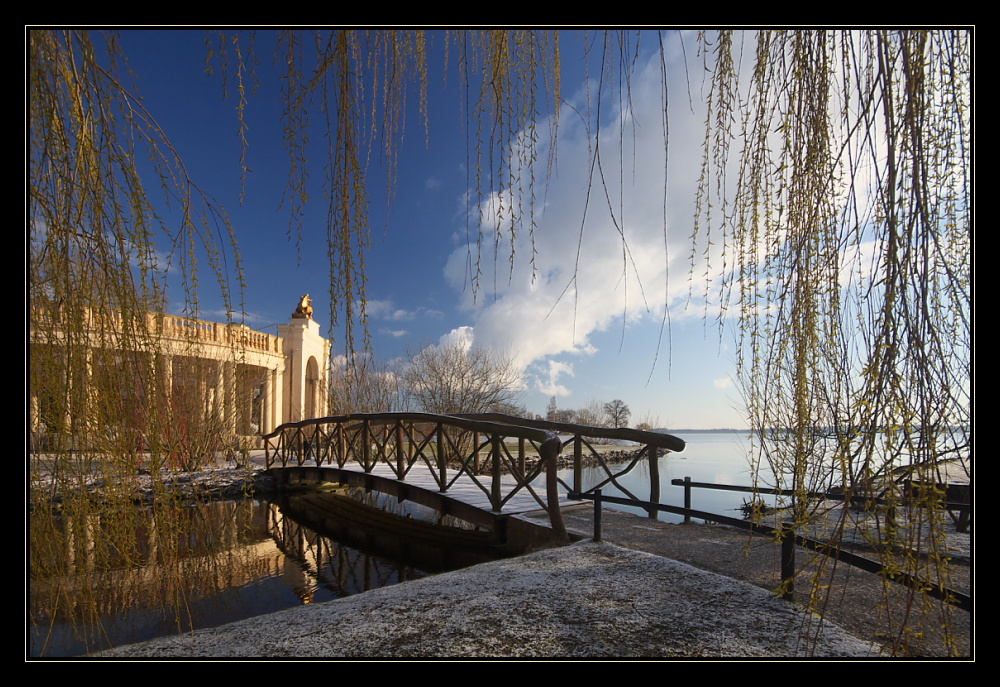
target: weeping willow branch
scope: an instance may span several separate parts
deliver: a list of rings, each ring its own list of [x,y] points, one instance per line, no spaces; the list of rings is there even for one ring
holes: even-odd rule
[[[204,378],[202,371],[165,375],[162,331],[168,272],[179,276],[185,314],[198,315],[198,294],[207,273],[230,313],[243,291],[243,276],[232,228],[221,208],[195,185],[163,130],[141,103],[114,32],[31,30],[28,34],[28,145],[29,413],[31,426],[30,558],[33,588],[48,606],[32,613],[32,622],[45,615],[52,622],[96,621],[102,604],[91,592],[102,582],[93,570],[110,560],[128,567],[140,559],[135,532],[142,526],[142,511],[133,504],[142,473],[150,474],[157,506],[172,502],[157,477],[178,467],[194,468],[226,435],[227,423],[186,406],[191,399],[178,392],[180,376]],[[66,570],[61,548],[75,537],[88,543],[77,551],[95,565]],[[61,523],[91,523],[101,521],[99,536],[81,524],[79,533]],[[94,480],[105,485],[100,499],[92,498],[87,487]],[[178,577],[174,588],[182,597],[189,585]]]
[[[701,279],[725,329],[734,321],[739,345],[738,365],[762,483],[795,489],[789,510],[797,528],[818,527],[820,507],[804,495],[831,485],[854,492],[896,494],[902,478],[938,483],[941,462],[964,457],[971,481],[971,41],[968,31],[886,30],[844,31],[774,31],[699,33],[707,93],[704,140],[691,238],[691,277]],[[164,433],[164,414],[136,410],[162,386],[154,354],[157,332],[140,313],[164,310],[166,269],[179,268],[188,309],[195,313],[205,271],[219,284],[227,309],[243,286],[233,231],[219,207],[195,186],[165,135],[135,95],[113,32],[33,31],[29,32],[29,226],[32,350],[31,384],[56,435],[72,435],[77,427],[111,427],[129,412],[149,437]],[[428,139],[429,34],[419,31],[276,31],[274,57],[280,68],[288,181],[283,198],[289,240],[302,249],[309,196],[324,196],[326,245],[330,263],[331,327],[343,325],[345,351],[352,356],[357,325],[368,347],[365,262],[374,160],[385,170],[386,203],[391,203],[408,104],[415,97]],[[442,31],[446,66],[460,73],[457,101],[467,122],[469,282],[477,294],[491,258],[495,276],[500,260],[535,262],[536,205],[545,199],[535,168],[544,168],[546,184],[557,160],[562,50],[559,31]],[[617,94],[619,111],[628,113],[638,45],[627,32],[599,32],[591,37],[600,60],[595,112],[582,113],[592,148],[590,186],[599,185],[622,246],[623,279],[632,261],[622,218],[629,209],[609,189],[627,185],[625,169],[610,170],[600,157],[602,98]],[[222,83],[236,92],[241,175],[246,172],[246,105],[256,86],[257,34],[237,31],[209,36],[209,64],[222,65]],[[904,528],[885,510],[872,509],[874,546],[907,573],[930,559],[897,556],[899,541],[928,552],[946,574],[939,511],[923,507]],[[137,387],[125,397],[106,374],[100,387],[87,384],[91,369],[125,366]],[[116,325],[96,328],[124,356],[116,363],[93,358],[92,324],[113,317]],[[104,449],[133,465],[137,453],[124,433],[102,431]],[[314,156],[324,168],[318,188],[309,178]],[[846,529],[846,508],[832,536]],[[525,238],[531,255],[514,254]],[[666,109],[666,69],[661,71]]]
[[[223,211],[194,184],[166,136],[136,94],[113,31],[95,35],[87,31],[30,31],[29,36],[29,265],[32,392],[49,408],[45,422],[62,429],[96,427],[106,420],[89,416],[112,401],[115,391],[95,387],[86,381],[94,368],[93,349],[121,350],[124,377],[154,397],[161,385],[155,369],[159,320],[146,314],[164,312],[167,270],[178,273],[188,314],[196,314],[201,273],[207,270],[217,284],[227,311],[233,312],[233,294],[243,294],[243,277],[232,229]],[[163,430],[162,420],[153,409],[117,408],[118,414],[138,414],[141,432],[154,436]],[[106,390],[109,394],[103,403],[97,400]]]
[[[970,74],[970,36],[963,31],[760,32],[746,42],[753,55],[749,74],[735,68],[744,61],[735,36],[727,32],[702,43],[712,84],[696,230],[724,243],[726,266],[722,304],[738,312],[741,381],[762,460],[759,478],[796,490],[789,517],[799,527],[808,527],[818,513],[803,495],[810,489],[836,486],[850,491],[891,496],[902,478],[938,483],[941,462],[963,457],[971,480],[970,328],[971,300]],[[908,537],[912,549],[942,551],[940,510],[912,509]],[[871,513],[883,535],[901,536],[886,511]]]

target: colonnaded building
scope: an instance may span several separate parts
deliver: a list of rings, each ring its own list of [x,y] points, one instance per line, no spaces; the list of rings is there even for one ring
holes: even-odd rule
[[[28,410],[32,447],[41,447],[55,434],[81,436],[93,429],[81,430],[80,423],[130,425],[129,419],[154,402],[170,408],[174,431],[181,422],[202,424],[211,420],[221,435],[234,439],[253,441],[284,423],[327,415],[327,382],[330,369],[330,343],[322,337],[306,294],[287,322],[278,326],[276,335],[255,331],[243,325],[225,324],[175,316],[146,313],[144,323],[113,313],[84,312],[70,327],[68,314],[50,311],[44,316],[33,316],[29,331],[29,361]],[[114,424],[106,420],[112,413],[94,411],[93,393],[74,393],[74,390],[101,388],[115,390]],[[148,364],[156,383],[140,380],[144,376],[134,372]],[[134,417],[131,426],[144,426]]]

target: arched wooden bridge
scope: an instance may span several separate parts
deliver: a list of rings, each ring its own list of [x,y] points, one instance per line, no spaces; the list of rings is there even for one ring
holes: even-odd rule
[[[547,513],[553,533],[560,539],[567,537],[559,503],[569,491],[583,492],[583,467],[602,467],[606,476],[593,490],[611,483],[635,499],[659,501],[658,456],[664,452],[683,451],[685,443],[673,435],[629,429],[611,429],[527,419],[496,414],[444,415],[421,413],[381,413],[322,417],[283,425],[263,437],[267,469],[282,488],[333,482],[377,491],[425,505],[477,524],[497,522],[497,517],[541,508]],[[594,446],[599,440],[628,440],[642,447],[627,464],[610,465]],[[631,495],[616,480],[644,460],[650,465],[650,495]],[[568,481],[559,478],[557,470],[573,470]],[[560,466],[560,455],[571,450],[573,454]]]

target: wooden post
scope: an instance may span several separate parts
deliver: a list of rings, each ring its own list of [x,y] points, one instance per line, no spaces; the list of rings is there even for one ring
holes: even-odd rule
[[[582,468],[582,435],[576,434],[574,441],[574,491],[580,493],[583,491]]]
[[[793,601],[794,597],[795,549],[795,535],[792,523],[782,523],[781,536],[781,575],[783,591],[782,598],[787,601]]]
[[[660,479],[658,465],[658,448],[651,444],[647,446],[650,476],[650,502],[655,503],[659,503],[660,499]],[[654,519],[658,518],[658,510],[650,508],[648,513],[648,517]]]
[[[343,468],[347,461],[346,452],[346,440],[342,422],[338,422],[337,425],[336,435],[337,447],[337,459],[339,468]]]
[[[445,449],[444,428],[442,423],[438,422],[436,427],[437,437],[438,469],[439,467],[439,488],[442,492],[446,490],[447,478],[446,480],[447,463],[447,459],[445,455]]]
[[[399,479],[403,479],[405,474],[406,464],[404,453],[403,431],[402,422],[398,420],[395,426],[396,457],[397,473]]]
[[[362,434],[361,438],[362,448],[362,456],[363,470],[367,473],[371,471],[370,458],[371,449],[370,444],[370,430],[369,421],[366,419],[362,421]]]
[[[546,472],[546,484],[548,511],[551,526],[556,536],[563,541],[568,541],[568,535],[563,521],[560,507],[557,476],[558,464],[558,457],[561,447],[561,442],[554,436],[539,446],[540,459],[544,461]]]
[[[602,541],[602,499],[601,497],[602,493],[600,489],[596,489],[594,492],[594,513],[593,517],[594,521],[594,534],[593,541],[598,542]]]
[[[500,512],[502,499],[501,484],[502,471],[501,470],[500,439],[499,435],[495,434],[491,438],[492,474],[491,493],[490,499],[492,508],[494,512]]]
[[[317,467],[322,467],[324,454],[326,454],[328,459],[330,443],[322,430],[322,425],[318,424],[315,425],[314,440],[316,455],[316,461]]]
[[[691,478],[687,475],[684,479],[684,507],[686,511],[690,511],[691,507]],[[690,524],[690,516],[688,512],[685,512],[684,519],[685,524]]]

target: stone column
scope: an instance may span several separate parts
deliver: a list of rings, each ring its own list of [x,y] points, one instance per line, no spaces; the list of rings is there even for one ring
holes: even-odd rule
[[[329,373],[329,347],[327,341],[320,336],[319,324],[311,319],[311,311],[307,314],[299,308],[287,324],[279,325],[278,332],[283,341],[283,351],[285,355],[284,380],[283,388],[287,396],[282,404],[283,412],[279,424],[306,419],[307,414],[314,417],[325,416],[328,407],[324,381]],[[309,373],[312,360],[312,374]]]

